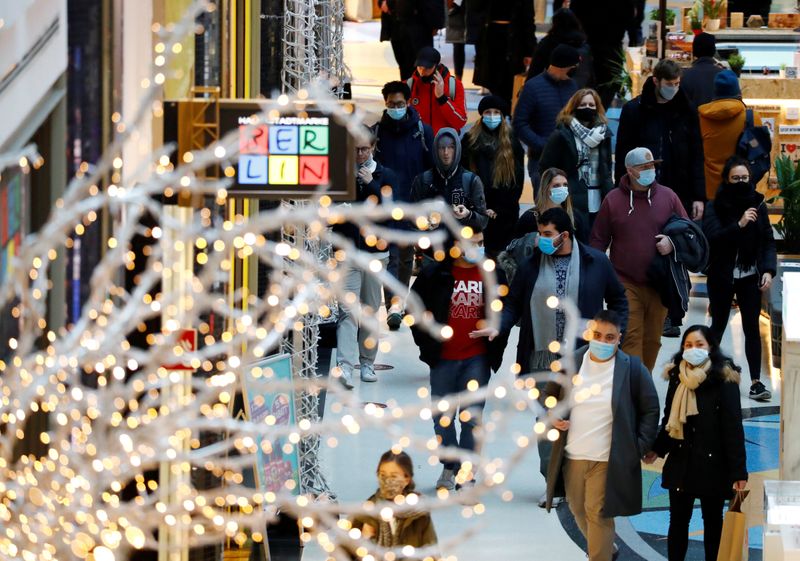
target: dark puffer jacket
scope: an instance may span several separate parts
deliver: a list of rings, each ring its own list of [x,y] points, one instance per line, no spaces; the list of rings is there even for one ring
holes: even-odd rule
[[[513,126],[518,139],[527,146],[529,158],[539,159],[551,133],[555,130],[557,115],[577,90],[576,83],[572,79],[561,81],[555,80],[548,72],[544,72],[527,81],[520,94],[513,117]]]
[[[635,147],[645,147],[651,150],[654,159],[663,159],[661,165],[657,167],[657,182],[671,188],[679,197],[685,209],[690,212],[693,201],[706,201],[703,161],[703,148],[697,113],[681,90],[668,103],[658,104],[656,96],[655,85],[652,79],[648,79],[643,86],[642,94],[625,104],[621,113],[616,146],[615,173],[618,182],[627,172],[624,162],[627,153]]]
[[[375,159],[393,170],[397,177],[397,184],[393,193],[393,200],[407,202],[411,200],[411,186],[415,177],[433,165],[431,154],[433,146],[433,133],[430,126],[422,122],[415,108],[409,107],[406,116],[400,120],[393,119],[387,115],[385,111],[380,121],[373,127],[373,131],[377,137]]]
[[[739,373],[728,364],[719,372],[711,370],[707,378],[695,391],[697,402],[698,414],[689,416],[684,427],[684,440],[676,440],[670,437],[665,428],[669,417],[675,392],[679,384],[678,367],[671,364],[665,369],[665,377],[669,383],[661,428],[653,448],[660,457],[668,456],[662,472],[662,488],[683,491],[699,496],[731,496],[733,482],[747,479],[745,440],[742,421],[739,386]]]

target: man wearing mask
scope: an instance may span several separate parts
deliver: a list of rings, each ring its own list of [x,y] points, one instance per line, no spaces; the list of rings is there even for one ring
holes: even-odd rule
[[[553,296],[570,299],[578,308],[582,317],[593,317],[606,306],[617,313],[624,321],[627,317],[628,309],[624,288],[605,254],[575,240],[573,224],[567,212],[558,206],[547,210],[538,217],[538,238],[532,255],[521,263],[504,303],[499,331],[489,328],[474,331],[470,337],[488,337],[490,341],[499,336],[498,342],[504,347],[512,328],[519,323],[520,328],[516,360],[523,374],[550,370],[551,363],[561,357],[548,348],[553,340],[565,344],[566,317],[561,306],[554,309],[547,305],[547,300]],[[546,479],[552,442],[543,439],[538,442],[541,473]],[[543,495],[539,505],[544,507],[545,499]]]
[[[361,307],[360,313],[369,316],[376,313],[381,303],[381,284],[372,273],[350,265],[347,270],[344,285],[345,291],[356,295],[355,303],[350,304],[343,300],[339,303],[340,313],[337,322],[337,364],[340,381],[348,390],[354,387],[352,378],[355,365],[360,363],[360,377],[363,382],[377,382],[374,365],[378,347],[376,343],[379,334],[371,332],[359,325],[355,307]],[[382,186],[392,187],[397,183],[393,171],[374,160],[375,139],[370,130],[365,128],[363,139],[356,139],[356,204],[371,200],[379,203],[382,199]],[[359,250],[370,253],[386,267],[389,257],[388,247],[383,239],[374,245],[367,244],[357,225],[350,223],[346,223],[335,227],[336,232],[348,237]],[[372,339],[372,344],[368,344],[368,339]]]
[[[698,107],[713,100],[714,96],[714,82],[717,74],[724,69],[715,59],[716,50],[715,35],[704,32],[696,35],[692,43],[692,51],[695,59],[690,68],[684,71],[681,80],[681,88],[693,107]]]
[[[411,104],[417,111],[424,122],[432,127],[434,135],[438,133],[442,128],[447,127],[460,131],[467,122],[467,115],[464,88],[462,82],[452,75],[446,66],[440,64],[441,55],[434,47],[424,47],[418,52],[415,64],[416,70],[412,76],[407,82],[411,91]]]
[[[488,384],[491,369],[497,371],[502,361],[502,349],[498,351],[484,340],[471,337],[470,333],[484,322],[485,316],[483,275],[479,266],[484,254],[482,230],[475,229],[470,240],[456,241],[453,250],[457,256],[440,261],[427,261],[412,287],[437,322],[450,327],[452,336],[444,341],[438,341],[418,327],[422,318],[418,318],[411,330],[420,352],[420,359],[430,366],[431,397],[435,400],[447,399],[454,394],[467,391],[475,382],[479,388]],[[452,412],[433,415],[435,433],[440,447],[450,447],[473,451],[479,448],[475,432],[480,423],[484,402],[479,402]],[[452,490],[461,485],[474,484],[474,475],[467,470],[460,471],[461,463],[458,458],[444,452],[439,456],[444,468],[435,487]],[[461,422],[460,438],[456,434],[456,418]]]
[[[416,202],[429,199],[441,198],[451,205],[452,211],[461,224],[483,232],[488,223],[488,218],[483,185],[479,177],[474,173],[465,169],[460,165],[461,157],[461,143],[457,132],[450,128],[444,128],[436,135],[433,144],[434,167],[417,176],[412,185],[412,201]]]
[[[547,507],[549,511],[559,479],[563,478],[568,503],[579,529],[586,539],[589,561],[612,561],[619,551],[614,543],[615,529],[614,516],[634,516],[642,511],[642,485],[641,460],[652,448],[657,434],[659,417],[659,402],[651,375],[638,359],[618,349],[621,333],[621,319],[615,312],[604,310],[595,315],[589,326],[591,337],[589,345],[577,350],[575,356],[581,386],[571,387],[574,377],[570,372],[549,383],[543,395],[554,396],[568,406],[569,418],[554,418],[552,425],[561,432],[553,447],[548,476]]]
[[[556,128],[556,117],[577,90],[577,86],[571,76],[580,62],[580,55],[577,49],[567,44],[561,44],[553,50],[548,68],[537,76],[527,81],[520,94],[513,117],[513,127],[518,139],[526,145],[528,150],[528,169],[534,188],[534,193],[538,194],[539,178],[539,160],[547,140]]]
[[[619,186],[608,194],[602,204],[591,233],[590,244],[604,253],[611,246],[610,259],[616,272],[625,287],[629,311],[622,351],[640,358],[649,371],[653,371],[661,344],[661,336],[667,312],[656,289],[648,282],[647,271],[656,254],[668,255],[674,251],[671,241],[660,233],[672,214],[688,218],[680,199],[672,190],[656,182],[656,161],[648,148],[638,147],[628,152],[624,159],[627,172],[620,181]]]
[[[423,122],[415,109],[409,106],[410,90],[406,82],[395,81],[386,83],[382,90],[386,108],[381,119],[373,128],[378,139],[375,156],[377,160],[395,172],[397,179],[392,196],[394,201],[403,202],[411,202],[411,186],[415,177],[432,167],[433,133],[431,127]],[[402,246],[391,244],[388,272],[407,287],[410,281],[413,267],[414,245]],[[404,311],[405,294],[396,295],[386,291],[386,302],[388,309],[387,325],[394,331],[400,327]],[[404,221],[399,226],[404,229],[412,227]]]
[[[705,181],[703,169],[703,154],[697,114],[681,89],[681,68],[674,61],[666,59],[658,62],[651,77],[644,84],[641,95],[626,103],[621,113],[616,146],[615,178],[621,179],[626,173],[624,162],[625,155],[632,149],[639,146],[648,148],[656,159],[662,162],[656,170],[656,181],[671,188],[679,197],[687,213],[694,220],[702,220],[705,198]]]

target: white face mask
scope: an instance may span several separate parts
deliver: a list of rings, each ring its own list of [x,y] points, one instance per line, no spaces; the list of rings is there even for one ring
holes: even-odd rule
[[[690,364],[694,366],[699,366],[703,364],[709,358],[709,353],[708,349],[698,348],[685,349],[682,355],[683,360]]]

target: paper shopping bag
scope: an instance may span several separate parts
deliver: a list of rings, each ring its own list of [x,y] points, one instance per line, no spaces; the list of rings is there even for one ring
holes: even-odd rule
[[[717,561],[747,561],[749,550],[748,541],[748,531],[746,521],[746,515],[741,512],[741,504],[746,497],[749,491],[739,491],[730,503],[729,508],[724,517],[720,546],[718,552]]]

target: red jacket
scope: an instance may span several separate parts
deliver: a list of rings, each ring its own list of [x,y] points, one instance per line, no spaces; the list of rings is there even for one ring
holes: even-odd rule
[[[411,104],[416,109],[424,123],[428,124],[432,127],[434,135],[442,128],[449,127],[459,131],[463,128],[467,121],[467,115],[463,83],[454,76],[452,80],[449,70],[445,66],[440,64],[438,70],[444,81],[444,95],[437,99],[434,96],[434,82],[423,82],[421,76],[415,71],[411,79]],[[450,91],[451,81],[455,83],[455,91],[453,96]]]

